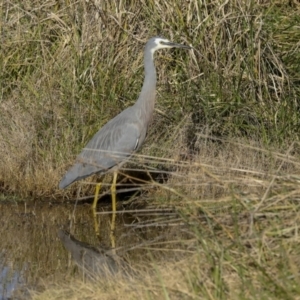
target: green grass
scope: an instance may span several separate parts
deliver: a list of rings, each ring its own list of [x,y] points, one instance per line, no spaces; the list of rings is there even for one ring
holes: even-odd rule
[[[100,5],[92,1],[4,1],[1,6],[0,141],[0,194],[26,199],[73,197],[76,192],[77,184],[64,191],[57,190],[58,182],[79,151],[101,126],[137,99],[143,80],[143,47],[148,38],[160,34],[173,41],[193,45],[192,51],[161,51],[155,55],[158,75],[156,113],[143,149],[134,159],[144,168],[169,171],[170,175],[165,184],[149,190],[153,205],[167,204],[176,207],[184,221],[191,225],[188,231],[193,238],[187,241],[193,254],[184,261],[172,262],[165,268],[158,266],[159,277],[143,274],[150,289],[141,287],[139,297],[143,298],[198,299],[294,299],[299,297],[297,230],[299,211],[299,102],[300,97],[299,6],[295,1],[268,1],[262,5],[255,1],[140,1],[107,1]],[[84,185],[82,195],[92,195],[92,186]],[[107,285],[108,297],[113,290],[113,286]],[[119,283],[120,294],[127,285]],[[180,242],[177,249],[185,249]],[[127,297],[135,298],[134,292]]]
[[[161,34],[175,41],[193,45],[194,51],[161,51],[155,56],[158,73],[158,96],[156,109],[164,114],[156,114],[148,139],[148,143],[156,143],[158,139],[165,142],[165,148],[171,148],[168,138],[189,115],[190,121],[186,133],[185,147],[197,152],[202,148],[197,146],[197,133],[202,131],[220,137],[244,137],[261,141],[265,144],[285,149],[285,145],[299,137],[299,54],[297,50],[299,37],[297,26],[299,19],[296,8],[273,0],[267,5],[259,5],[252,1],[242,5],[218,2],[214,4],[179,1],[173,3],[152,1],[139,7],[133,0],[98,7],[95,3],[71,2],[67,5],[60,3],[35,1],[34,3],[19,1],[12,3],[5,1],[2,6],[1,38],[1,128],[0,135],[3,142],[1,152],[0,181],[5,190],[38,197],[43,189],[43,194],[52,195],[56,190],[56,183],[76,155],[94,133],[111,118],[136,100],[143,80],[142,50],[146,40],[153,35]],[[48,169],[46,183],[42,175]],[[158,128],[165,128],[159,134]]]

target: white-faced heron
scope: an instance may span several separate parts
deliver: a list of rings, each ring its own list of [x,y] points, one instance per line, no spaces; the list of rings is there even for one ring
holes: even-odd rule
[[[111,227],[112,232],[114,231],[115,223],[116,199],[116,192],[117,170],[132,154],[140,148],[146,136],[147,130],[153,114],[154,108],[156,89],[156,72],[153,57],[155,51],[164,48],[183,48],[190,49],[191,47],[184,45],[174,43],[162,37],[152,37],[146,44],[144,52],[144,60],[145,76],[143,85],[139,97],[134,105],[127,108],[108,122],[97,132],[78,156],[75,165],[71,167],[59,183],[59,188],[64,189],[72,183],[97,173],[103,174],[109,172],[113,172],[113,181],[111,187],[112,207],[113,215]],[[101,183],[96,185],[94,201],[92,207],[95,223],[95,229],[98,236],[99,234],[99,227],[96,220],[96,210]]]

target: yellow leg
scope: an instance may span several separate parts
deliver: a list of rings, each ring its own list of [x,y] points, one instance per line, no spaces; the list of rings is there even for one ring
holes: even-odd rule
[[[115,230],[116,212],[116,190],[117,174],[118,176],[117,172],[114,172],[113,177],[113,181],[111,187],[112,206],[112,214],[111,225],[111,229],[110,236],[112,249],[116,248],[115,247]]]
[[[94,226],[95,232],[98,237],[100,237],[100,233],[99,224],[97,218],[97,205],[99,198],[99,192],[101,187],[101,183],[98,183],[96,186],[94,200],[92,206],[92,210],[94,221]]]

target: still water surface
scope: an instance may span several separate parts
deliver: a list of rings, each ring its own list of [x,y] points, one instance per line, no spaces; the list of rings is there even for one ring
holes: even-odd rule
[[[94,232],[90,204],[83,204],[79,205],[60,203],[46,203],[37,202],[33,203],[0,203],[0,300],[9,299],[28,299],[28,290],[36,290],[43,289],[47,282],[56,282],[70,276],[78,276],[78,270],[72,261],[69,254],[64,248],[57,236],[58,229],[64,229],[70,232],[79,240],[92,245],[99,246],[99,241]],[[171,237],[173,232],[179,232],[172,226],[168,229],[165,224],[159,225],[154,217],[140,215],[136,217],[131,213],[117,214],[116,235],[118,248],[131,250],[127,252],[130,260],[138,263],[144,261],[149,254],[149,247],[153,244],[157,249],[158,243]],[[104,214],[99,216],[101,223],[101,246],[110,247],[110,214]],[[101,211],[109,210],[109,204],[99,209]],[[159,220],[166,220],[160,213]],[[151,227],[152,218],[156,225]],[[170,214],[172,220],[173,214]]]
[[[73,223],[72,230],[81,238],[90,243],[95,243],[95,238],[93,232],[91,232],[92,227],[89,223],[93,220],[89,217],[90,205],[81,205],[73,215],[74,205],[68,205],[62,204],[56,205],[37,203],[26,204],[24,203],[8,203],[0,205],[0,299],[9,299],[15,291],[26,287],[22,293],[28,288],[37,286],[44,280],[50,280],[60,276],[64,273],[68,272],[69,258],[57,237],[57,232],[59,228],[70,229],[70,223]]]

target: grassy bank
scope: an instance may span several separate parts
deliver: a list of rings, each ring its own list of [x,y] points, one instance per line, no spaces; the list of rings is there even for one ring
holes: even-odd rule
[[[119,238],[127,243],[120,245],[121,241],[117,238],[117,244],[128,249],[127,260],[138,272],[138,276],[129,281],[123,278],[116,278],[109,280],[101,278],[95,282],[82,283],[81,279],[67,278],[65,282],[46,284],[43,293],[33,293],[35,299],[208,299],[298,299],[300,295],[299,264],[300,260],[298,225],[300,221],[299,207],[300,191],[300,168],[299,159],[291,154],[299,149],[299,144],[291,144],[286,153],[266,150],[253,143],[224,143],[218,146],[208,138],[202,138],[203,150],[192,162],[177,162],[164,160],[164,166],[177,166],[176,170],[166,184],[160,186],[155,192],[148,194],[146,199],[153,208],[171,207],[177,211],[176,216],[158,214],[151,222],[141,220],[127,229]],[[133,253],[137,248],[141,251],[139,256]]]
[[[272,145],[284,151],[289,142],[299,138],[299,73],[298,28],[299,18],[296,4],[285,5],[278,1],[269,1],[264,6],[251,1],[246,4],[215,2],[215,4],[179,1],[172,3],[154,1],[138,5],[133,1],[99,5],[90,1],[71,2],[67,5],[62,2],[40,1],[4,1],[1,7],[2,18],[1,25],[1,107],[0,132],[1,144],[0,181],[2,191],[19,194],[24,197],[58,196],[57,183],[69,164],[73,162],[75,156],[96,131],[107,121],[136,100],[143,80],[142,52],[145,41],[152,36],[161,34],[175,41],[193,45],[195,51],[160,51],[156,59],[158,74],[158,93],[155,118],[142,154],[162,156],[175,146],[185,152],[196,154],[201,148],[198,137],[198,132],[224,138],[241,137],[262,142],[265,146]],[[176,139],[177,130],[184,131],[182,140]]]
[[[142,273],[147,283],[137,283],[140,298],[203,299],[295,298],[299,294],[299,258],[297,226],[299,219],[299,100],[300,96],[299,5],[294,1],[265,1],[264,5],[253,1],[154,1],[118,1],[100,4],[96,1],[4,1],[1,5],[1,18],[0,185],[1,193],[27,199],[74,197],[77,184],[64,191],[59,191],[57,187],[59,180],[80,150],[98,129],[110,119],[137,99],[143,80],[142,51],[147,38],[160,34],[173,41],[193,45],[193,51],[160,51],[156,56],[158,78],[156,112],[146,143],[129,167],[168,171],[169,176],[164,186],[152,181],[148,196],[154,205],[167,204],[177,208],[191,238],[183,241],[179,237],[172,251],[183,251],[184,255],[178,264],[172,261],[164,267],[157,266],[157,275]],[[57,288],[43,298],[55,298],[56,293],[80,293],[72,286],[61,290]],[[128,292],[126,284],[118,281],[119,296],[126,291],[129,298],[134,298],[135,290]],[[96,299],[101,291],[96,288],[82,287],[83,293],[91,292],[90,299]],[[116,289],[104,282],[106,294],[101,299],[109,298]],[[82,195],[92,195],[93,186],[83,185]]]

